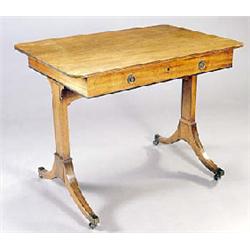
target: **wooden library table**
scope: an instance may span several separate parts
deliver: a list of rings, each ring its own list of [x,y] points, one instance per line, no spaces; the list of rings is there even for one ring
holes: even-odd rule
[[[167,81],[178,78],[182,78],[182,92],[180,120],[176,131],[168,138],[156,134],[153,142],[156,146],[159,143],[169,144],[181,140],[186,141],[191,147],[204,166],[214,173],[214,179],[218,180],[224,173],[206,154],[199,138],[195,117],[196,99],[197,75],[203,73],[217,70],[232,67],[233,50],[244,45],[237,41],[173,26],[167,25],[156,26],[98,33],[85,35],[78,35],[69,37],[48,39],[39,41],[16,44],[15,48],[28,56],[29,67],[44,75],[48,78],[51,87],[56,148],[55,158],[53,168],[49,171],[42,167],[38,168],[39,176],[46,179],[61,178],[76,204],[89,221],[90,228],[95,228],[99,222],[99,218],[93,211],[82,194],[75,176],[70,152],[68,118],[68,107],[70,103],[82,97],[90,98],[125,90],[131,90],[135,88]]]

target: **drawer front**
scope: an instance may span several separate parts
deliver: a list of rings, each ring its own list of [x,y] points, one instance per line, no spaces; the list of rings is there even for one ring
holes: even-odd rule
[[[92,97],[115,92],[134,88],[142,86],[178,78],[180,78],[191,75],[207,72],[230,67],[232,66],[232,62],[233,50],[226,50],[203,55],[199,55],[189,58],[181,58],[167,61],[155,62],[151,64],[139,65],[120,70],[110,72],[106,72],[87,77],[87,87],[88,97]]]

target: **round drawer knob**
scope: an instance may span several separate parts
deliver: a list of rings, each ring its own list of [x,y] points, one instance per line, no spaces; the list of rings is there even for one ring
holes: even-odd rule
[[[204,70],[206,67],[206,62],[202,60],[202,62],[201,60],[198,64],[198,68],[201,70]]]
[[[136,77],[132,74],[130,74],[129,76],[128,74],[127,82],[130,83],[134,83],[136,81]]]

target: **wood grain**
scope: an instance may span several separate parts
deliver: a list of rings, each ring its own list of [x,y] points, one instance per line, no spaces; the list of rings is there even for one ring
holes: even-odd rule
[[[160,82],[169,80],[171,79],[180,78],[191,75],[203,73],[220,69],[224,68],[228,68],[232,66],[233,49],[229,49],[222,51],[217,51],[212,53],[194,56],[183,59],[184,58],[179,58],[162,62],[157,62],[150,64],[142,65],[131,68],[127,68],[119,71],[107,72],[96,74],[87,78],[87,96],[91,97],[133,88]],[[135,81],[132,83],[128,83],[128,76],[132,75],[135,77]],[[202,60],[205,64],[205,67],[203,69],[199,69],[199,64]]]
[[[230,67],[232,66],[233,52],[232,48],[227,50],[219,51],[183,58],[179,58],[162,62],[155,62],[150,64],[140,65],[130,68],[123,69],[118,71],[105,72],[96,74],[86,78],[78,78],[70,77],[44,64],[40,63],[33,58],[29,58],[29,66],[33,69],[55,80],[65,86],[69,89],[85,97],[93,97],[110,93],[113,93],[118,91],[130,89],[163,81],[211,71]],[[132,74],[136,78],[134,83],[128,83],[127,77]],[[199,69],[199,62],[205,62],[205,66],[203,69]]]
[[[31,68],[56,81],[79,95],[86,97],[93,97],[125,90],[183,77],[231,67],[233,58],[233,50],[243,45],[239,42],[234,40],[219,37],[168,25],[159,25],[145,28],[135,28],[126,30],[100,33],[45,40],[34,42],[17,44],[15,48],[28,55],[29,65]],[[128,81],[129,76],[134,78],[133,82]],[[204,67],[200,68],[200,62],[204,63]]]
[[[87,77],[97,73],[127,68],[136,65],[146,64],[158,61],[162,61],[215,51],[241,47],[243,44],[237,41],[186,29],[167,25],[160,25],[144,28],[135,28],[126,30],[106,32],[86,35],[81,35],[62,38],[56,38],[33,42],[16,44],[15,48],[40,62],[49,66],[69,76],[76,77]]]

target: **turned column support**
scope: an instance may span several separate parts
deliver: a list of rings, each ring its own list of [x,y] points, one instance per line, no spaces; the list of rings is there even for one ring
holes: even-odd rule
[[[53,115],[54,125],[54,130],[56,146],[56,150],[54,163],[52,169],[49,171],[42,167],[38,168],[39,176],[42,178],[47,179],[60,178],[64,183],[70,194],[80,210],[84,215],[90,222],[89,227],[94,228],[99,222],[99,218],[95,214],[91,208],[82,194],[77,181],[74,171],[73,163],[70,154],[69,130],[68,119],[68,107],[72,101],[80,98],[81,96],[72,92],[61,85],[57,82],[49,78],[48,78],[51,86],[52,96]]]
[[[216,164],[209,158],[205,151],[199,138],[196,121],[195,122],[196,101],[197,77],[197,75],[189,76],[184,78],[182,82],[182,87],[181,110],[181,117],[177,129],[171,136],[167,138],[156,134],[153,142],[156,146],[160,143],[171,144],[180,140],[186,141],[191,147],[199,159],[205,166],[207,168],[215,174],[213,179],[217,180],[224,174],[224,170],[218,168]]]

